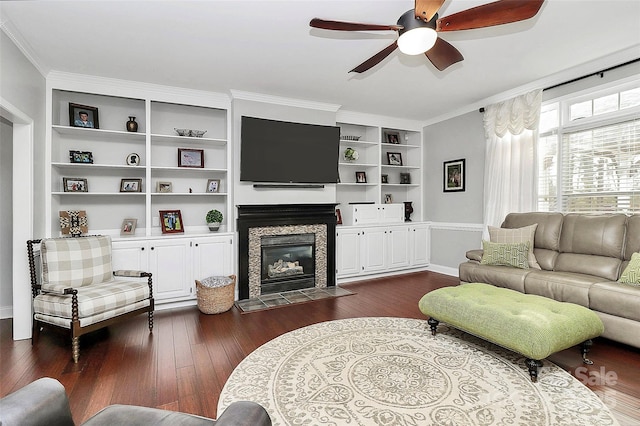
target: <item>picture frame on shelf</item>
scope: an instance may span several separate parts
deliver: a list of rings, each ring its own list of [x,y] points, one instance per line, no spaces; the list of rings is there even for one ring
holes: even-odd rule
[[[127,156],[126,160],[126,164],[130,166],[138,166],[140,163],[140,155],[136,153],[131,153]]]
[[[63,177],[63,192],[88,192],[88,183],[87,178]]]
[[[180,210],[160,210],[159,212],[161,229],[163,234],[176,233],[184,233],[184,225],[182,219]]]
[[[366,174],[366,172],[362,171],[356,171],[355,173],[356,179],[356,183],[367,183]]]
[[[75,127],[99,129],[98,108],[96,107],[78,104],[69,102],[69,122],[70,126]]]
[[[88,221],[86,211],[82,210],[69,210],[67,211],[59,211],[59,216],[61,232],[62,235],[80,236],[81,235],[88,232]]]
[[[382,174],[381,177],[381,183],[383,184],[387,184],[389,183],[388,176],[387,174]]]
[[[402,158],[402,154],[399,152],[387,152],[387,155],[388,165],[395,166],[402,166],[403,164]]]
[[[336,224],[339,225],[343,224],[343,221],[341,211],[338,207],[336,210]]]
[[[137,224],[137,219],[133,218],[125,218],[122,223],[120,232],[121,236],[134,235]]]
[[[158,181],[156,184],[156,192],[159,193],[171,193],[172,191],[172,182],[162,181]]]
[[[384,195],[384,204],[391,204],[393,203],[393,199],[392,194],[388,193]]]
[[[142,179],[138,178],[122,178],[120,186],[120,192],[142,192]]]
[[[208,179],[207,183],[206,192],[209,193],[218,193],[220,189],[220,179]]]
[[[459,159],[457,160],[445,161],[443,164],[443,192],[452,192],[465,191],[465,159]]]
[[[400,136],[399,132],[393,131],[384,131],[383,134],[384,138],[384,142],[391,144],[400,144]]]
[[[83,151],[69,150],[69,158],[71,163],[86,164],[93,164],[94,163],[92,152],[88,151]]]
[[[204,168],[204,149],[178,148],[178,167],[193,168]]]
[[[400,184],[411,184],[411,177],[410,173],[400,173]]]

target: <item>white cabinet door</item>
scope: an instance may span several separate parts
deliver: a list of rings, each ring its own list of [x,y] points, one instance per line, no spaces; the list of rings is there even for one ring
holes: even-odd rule
[[[147,241],[114,241],[112,244],[112,264],[113,270],[138,270],[146,272],[151,272],[149,269],[148,254],[149,250]]]
[[[409,227],[405,225],[401,226],[389,227],[387,232],[388,260],[387,265],[388,269],[396,269],[408,267],[410,262],[410,250]]]
[[[358,205],[353,207],[353,225],[359,225],[374,224],[379,223],[379,216],[380,204],[364,204],[362,205]]]
[[[387,229],[384,227],[377,227],[375,228],[366,228],[362,230],[362,237],[361,241],[362,245],[362,271],[365,272],[385,271],[387,267],[387,252],[386,237]]]
[[[412,250],[411,263],[412,266],[425,266],[430,264],[430,251],[429,230],[429,226],[425,224],[419,225],[412,225],[410,233]]]
[[[404,220],[404,204],[383,204],[379,211],[379,219],[381,223],[402,223]]]
[[[154,297],[158,299],[163,299],[183,297],[189,296],[193,294],[194,283],[190,266],[191,264],[191,258],[190,241],[182,239],[168,240],[153,240],[149,241],[149,251],[150,271],[153,275],[154,291]]]
[[[358,229],[339,229],[336,233],[336,258],[337,268],[336,277],[350,276],[359,274],[361,270],[360,247],[360,241],[361,231]]]
[[[211,237],[193,239],[193,279],[200,280],[212,276],[225,276],[233,274],[233,240],[231,236],[217,236]]]

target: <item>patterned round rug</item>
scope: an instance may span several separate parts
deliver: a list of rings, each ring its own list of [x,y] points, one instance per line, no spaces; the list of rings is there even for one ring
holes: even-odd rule
[[[258,348],[238,365],[223,388],[218,405],[219,413],[235,400],[250,400],[259,403],[269,412],[274,425],[383,425],[387,426],[450,425],[618,425],[617,421],[596,395],[564,370],[547,361],[540,370],[537,383],[532,383],[522,357],[451,328],[432,336],[426,321],[400,318],[356,318],[325,322],[298,329],[278,337]]]

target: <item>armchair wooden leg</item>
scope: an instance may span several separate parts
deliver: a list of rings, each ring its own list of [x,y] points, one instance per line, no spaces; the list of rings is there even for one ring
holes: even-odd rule
[[[79,337],[75,336],[73,337],[72,338],[72,356],[74,363],[78,363],[79,357]]]
[[[153,321],[154,321],[153,317],[154,313],[153,311],[149,311],[148,316],[149,327],[149,331],[152,332],[153,330],[153,325],[154,325]]]

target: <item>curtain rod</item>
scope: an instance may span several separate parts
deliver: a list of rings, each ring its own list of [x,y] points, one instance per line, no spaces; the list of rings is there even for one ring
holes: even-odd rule
[[[599,75],[602,79],[604,73],[612,70],[626,66],[640,61],[640,57],[635,59],[631,60],[624,63],[613,66],[597,72],[592,73],[579,77],[560,83],[554,85],[543,89],[543,91],[552,89],[578,81],[592,76]],[[480,113],[484,113],[485,109],[483,106],[479,110]]]

